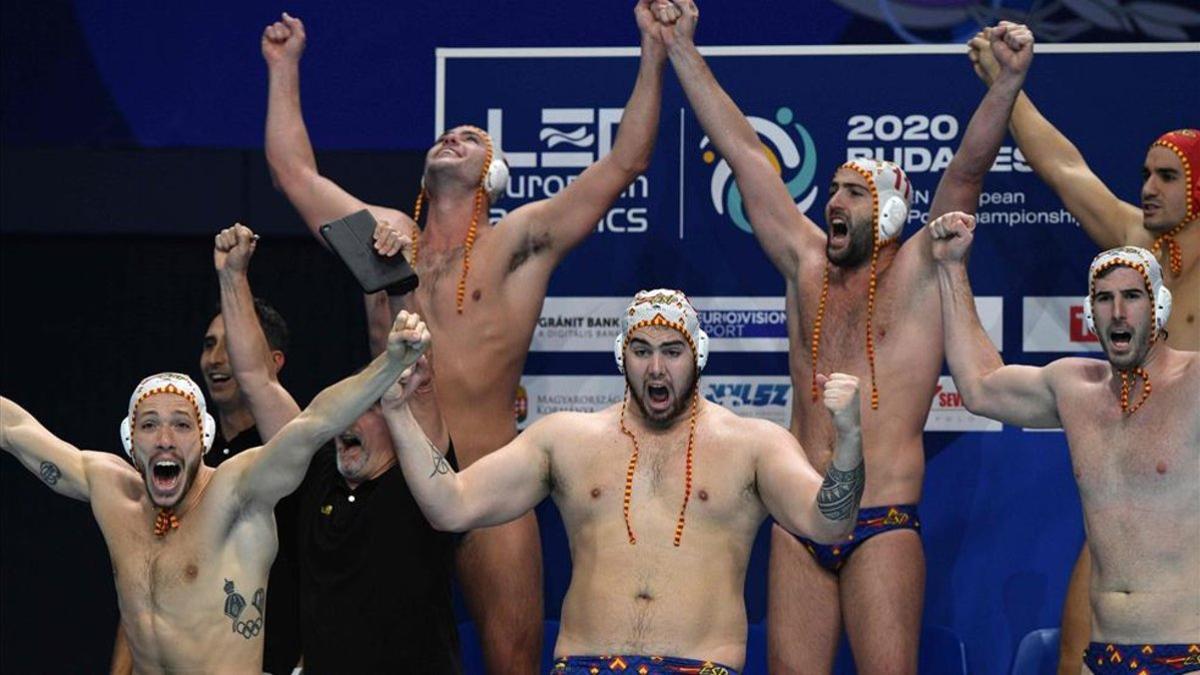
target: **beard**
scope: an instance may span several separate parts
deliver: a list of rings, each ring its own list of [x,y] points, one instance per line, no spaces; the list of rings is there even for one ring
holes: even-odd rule
[[[661,411],[647,409],[642,393],[630,380],[626,373],[626,383],[632,399],[644,419],[656,426],[663,427],[669,427],[680,418],[695,394],[698,386],[698,376],[692,378],[684,395],[675,397],[668,409]]]
[[[829,262],[839,267],[846,268],[854,268],[860,266],[869,260],[875,244],[873,231],[871,223],[851,221],[847,228],[848,244],[838,249],[834,249],[831,243],[832,233],[832,225],[827,232],[827,244],[826,251]]]
[[[1141,366],[1144,362],[1149,350],[1150,344],[1150,332],[1124,328],[1130,335],[1127,349],[1116,350],[1114,346],[1110,330],[1105,330],[1098,336],[1105,354],[1110,364],[1120,370],[1127,370]]]

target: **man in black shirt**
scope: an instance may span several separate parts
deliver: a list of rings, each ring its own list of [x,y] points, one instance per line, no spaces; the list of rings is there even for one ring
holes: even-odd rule
[[[450,587],[453,539],[432,529],[421,514],[398,469],[388,430],[376,405],[315,456],[300,487],[286,501],[292,512],[277,511],[280,548],[268,587],[267,638],[269,656],[273,632],[296,630],[305,673],[344,673],[417,672],[429,675],[460,673]],[[247,402],[260,432],[269,433],[263,422],[283,426],[300,408],[275,377],[280,365],[265,321],[255,320],[245,268],[258,242],[251,231],[240,224],[217,235],[215,259],[222,290],[222,316],[214,320],[210,333],[223,316],[225,333],[218,341],[228,351],[228,367],[218,358],[202,362],[206,383],[227,388],[220,375],[229,371],[235,380],[239,398]],[[449,436],[433,404],[432,388],[419,391],[414,414],[442,452],[451,452]],[[291,670],[272,670],[265,655],[263,668],[277,675]]]

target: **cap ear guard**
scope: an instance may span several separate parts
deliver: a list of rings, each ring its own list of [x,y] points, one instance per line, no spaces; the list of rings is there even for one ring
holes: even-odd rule
[[[878,224],[880,241],[890,241],[902,233],[909,208],[902,198],[893,195],[888,197],[880,207],[879,223]]]
[[[483,187],[488,197],[490,204],[494,204],[504,196],[509,180],[510,172],[507,164],[498,149],[494,153],[498,156],[493,158],[484,177]]]
[[[1088,331],[1093,334],[1097,333],[1095,325],[1091,294],[1090,294],[1084,298],[1084,303],[1083,307],[1085,324]]]
[[[614,344],[614,354],[618,369],[621,374],[624,374],[624,362],[625,334],[622,332],[616,336]]]
[[[706,365],[709,352],[709,339],[705,331],[701,329],[697,330],[696,348],[696,357],[697,367],[699,371],[703,371]]]
[[[1160,331],[1165,331],[1171,312],[1173,299],[1170,290],[1164,286],[1160,287],[1155,295],[1155,322],[1156,328]]]

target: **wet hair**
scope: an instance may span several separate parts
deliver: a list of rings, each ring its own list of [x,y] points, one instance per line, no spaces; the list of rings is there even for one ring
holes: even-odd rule
[[[277,310],[260,297],[254,297],[254,304],[259,323],[269,346],[274,351],[279,351],[287,355],[290,343],[290,333],[286,322]],[[209,318],[209,324],[218,316],[223,314],[219,303]]]

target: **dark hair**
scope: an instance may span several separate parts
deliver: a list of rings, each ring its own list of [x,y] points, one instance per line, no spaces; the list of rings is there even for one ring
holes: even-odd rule
[[[260,297],[254,297],[254,304],[259,323],[270,348],[287,354],[290,342],[289,330],[286,322],[277,310]],[[219,303],[209,320],[209,323],[222,313]]]

